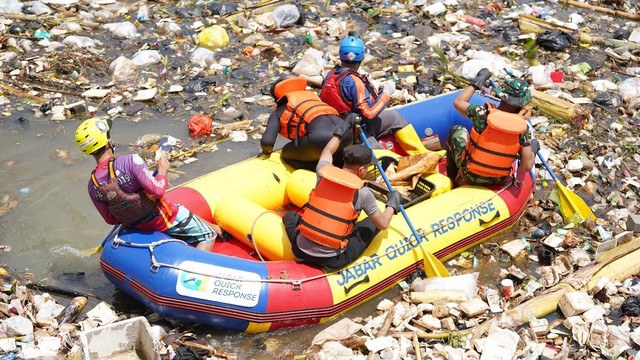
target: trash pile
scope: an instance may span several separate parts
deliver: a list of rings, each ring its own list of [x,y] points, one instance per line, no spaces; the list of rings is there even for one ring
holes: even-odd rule
[[[24,2],[9,0],[0,3],[0,122],[29,123],[29,118],[64,123],[98,115],[135,123],[164,117],[185,122],[184,134],[148,134],[132,145],[152,165],[160,155],[168,155],[175,167],[194,160],[196,152],[215,151],[217,142],[257,140],[274,102],[267,89],[282,72],[304,77],[317,90],[325,73],[338,63],[338,42],[352,31],[364,39],[368,49],[361,70],[376,84],[394,80],[393,104],[402,104],[462,88],[483,67],[489,68],[497,82],[510,76],[523,77],[533,85],[533,129],[542,146],[541,153],[565,185],[586,200],[598,218],[594,221],[563,220],[550,192],[556,187],[547,171],[539,170],[537,196],[517,230],[517,240],[500,245],[488,244],[447,263],[462,272],[472,270],[479,260],[523,259],[539,265],[537,275],[519,265],[506,268],[498,275],[512,291],[507,297],[499,288],[481,287],[454,300],[442,296],[415,303],[408,292],[397,303],[382,302],[379,315],[367,322],[340,321],[338,334],[323,334],[310,349],[314,353],[337,348],[338,354],[362,350],[387,359],[400,354],[448,354],[449,358],[494,358],[491,351],[501,351],[500,356],[557,358],[568,352],[592,352],[609,359],[637,348],[634,315],[610,325],[603,314],[621,309],[637,290],[627,279],[603,281],[600,291],[595,285],[566,296],[561,309],[565,319],[547,321],[542,316],[526,320],[521,327],[493,328],[480,337],[473,329],[527,302],[535,295],[561,285],[579,271],[591,267],[599,254],[632,243],[629,232],[639,232],[640,168],[640,15],[632,1],[605,2],[606,8],[567,0],[562,7],[545,1],[522,4],[509,1],[473,3],[455,0],[372,1],[283,3],[279,1],[142,3],[111,0],[48,0]],[[0,217],[18,206],[17,200],[6,195],[0,201]],[[64,150],[56,150],[56,160],[73,161]],[[584,291],[596,297],[586,310]],[[4,304],[23,302],[29,298],[11,299],[5,294]],[[43,295],[37,304],[49,302]],[[574,344],[587,345],[576,351]]]
[[[538,275],[528,275],[515,266],[501,271],[499,284],[478,284],[478,272],[473,272],[446,278],[417,278],[409,285],[401,284],[405,289],[398,299],[381,301],[377,307],[378,313],[366,318],[343,319],[319,333],[314,339],[306,354],[309,359],[510,359],[570,359],[587,358],[632,359],[640,352],[640,328],[637,323],[640,312],[640,278],[634,276],[623,281],[615,280],[622,268],[630,267],[638,271],[635,258],[640,247],[640,239],[632,240],[627,233],[617,248],[592,260],[593,253],[580,248],[565,235],[562,245],[571,249],[553,259],[540,250],[538,256],[529,254],[525,247],[513,245],[520,239],[503,244],[500,249],[511,256],[528,254],[529,260],[539,264]],[[560,236],[553,233],[541,242],[546,246]],[[556,310],[560,310],[561,316],[551,316]],[[608,271],[607,266],[614,267],[614,272]]]
[[[81,295],[73,297],[66,306],[59,304],[54,297],[47,292],[37,292],[33,290],[53,290],[60,293],[60,289],[37,285],[29,280],[24,283],[4,268],[0,268],[1,291],[0,312],[0,358],[5,359],[59,359],[87,359],[110,358],[153,359],[200,359],[206,357],[212,359],[237,359],[236,354],[224,352],[215,342],[209,343],[188,332],[177,332],[176,328],[157,325],[150,326],[147,317],[131,317],[126,314],[119,314],[106,302],[102,301],[88,311],[84,312],[89,297]]]

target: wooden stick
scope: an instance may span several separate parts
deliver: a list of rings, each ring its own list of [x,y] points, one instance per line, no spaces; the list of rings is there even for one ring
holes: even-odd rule
[[[379,332],[378,332],[377,336],[380,337],[386,336],[386,335],[390,328],[395,312],[395,307],[391,307],[393,308],[390,308],[381,327]]]
[[[422,356],[419,342],[417,333],[415,331],[413,334],[412,343],[413,341],[414,350],[416,357],[416,359],[422,359]]]
[[[598,12],[605,13],[634,20],[640,20],[640,14],[636,14],[615,10],[599,6],[592,5],[578,2],[573,0],[561,0],[561,3],[565,3],[563,4],[593,10]]]
[[[42,104],[46,102],[46,100],[42,98],[28,94],[28,93],[16,88],[6,84],[0,84],[0,87],[7,92],[17,96],[20,96],[28,99],[38,104]]]

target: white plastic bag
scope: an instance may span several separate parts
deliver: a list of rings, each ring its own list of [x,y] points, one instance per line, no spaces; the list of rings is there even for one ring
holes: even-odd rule
[[[300,14],[298,8],[294,5],[288,4],[290,5],[282,5],[275,9],[272,16],[277,28],[282,28],[290,26],[294,24],[299,20]]]
[[[215,59],[214,56],[214,52],[206,48],[200,47],[195,49],[190,58],[190,62],[203,67],[207,67],[214,63]]]
[[[162,57],[158,51],[154,50],[142,50],[135,53],[132,59],[133,63],[134,63],[138,66],[145,66],[158,63],[162,60]]]
[[[0,13],[21,13],[22,11],[22,3],[16,0],[0,0]]]
[[[468,299],[473,299],[476,295],[478,290],[477,288],[477,284],[479,273],[477,272],[461,275],[444,278],[437,278],[439,277],[421,279],[419,278],[413,281],[411,285],[411,290],[417,292],[422,292],[430,290],[448,290],[461,291],[466,294]]]
[[[84,36],[70,35],[65,38],[62,43],[68,46],[77,47],[88,48],[92,48],[98,46],[102,44],[100,41]]]
[[[618,92],[622,99],[626,102],[636,98],[640,97],[640,78],[636,77],[632,77],[625,80],[618,85]]]
[[[103,27],[109,30],[114,36],[118,38],[131,39],[140,36],[137,31],[137,29],[133,23],[129,22],[120,22],[118,23],[108,23],[103,25]]]
[[[136,77],[138,70],[136,64],[130,59],[124,56],[121,56],[116,59],[110,64],[110,69],[112,73],[112,80],[115,82],[127,82],[131,80]]]

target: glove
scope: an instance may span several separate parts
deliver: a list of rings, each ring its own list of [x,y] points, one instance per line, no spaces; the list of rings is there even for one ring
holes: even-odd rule
[[[389,81],[385,83],[383,87],[383,93],[385,93],[389,95],[393,94],[396,88],[396,86],[395,82],[391,81]]]
[[[531,142],[531,149],[534,154],[536,154],[538,153],[540,149],[540,145],[537,139],[532,139]]]
[[[358,118],[359,118],[357,115],[352,113],[348,116],[346,120],[340,123],[339,124],[336,128],[333,133],[333,135],[340,138],[341,139],[347,131],[350,131],[353,126],[358,122]]]
[[[390,207],[394,209],[394,214],[397,214],[400,209],[401,200],[401,196],[399,192],[397,191],[393,191],[388,194],[388,198],[386,203],[386,207]]]
[[[265,155],[270,155],[272,152],[272,147],[262,147],[262,154]]]
[[[481,68],[483,69],[479,70],[475,78],[471,83],[470,85],[476,90],[482,89],[487,80],[492,76],[491,72],[486,68]]]

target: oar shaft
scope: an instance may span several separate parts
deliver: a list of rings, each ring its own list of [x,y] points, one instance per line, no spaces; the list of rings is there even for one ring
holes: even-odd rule
[[[549,173],[554,181],[558,182],[559,181],[554,172],[546,161],[540,153],[539,150],[536,154]]]
[[[412,233],[416,239],[417,243],[421,242],[420,237],[413,225],[404,208],[401,203],[399,205],[399,209],[402,214]],[[384,170],[379,162],[376,162],[376,165],[384,181],[390,192],[394,191],[392,186]],[[360,136],[364,144],[370,149],[372,148],[361,126],[357,125],[360,133]]]

